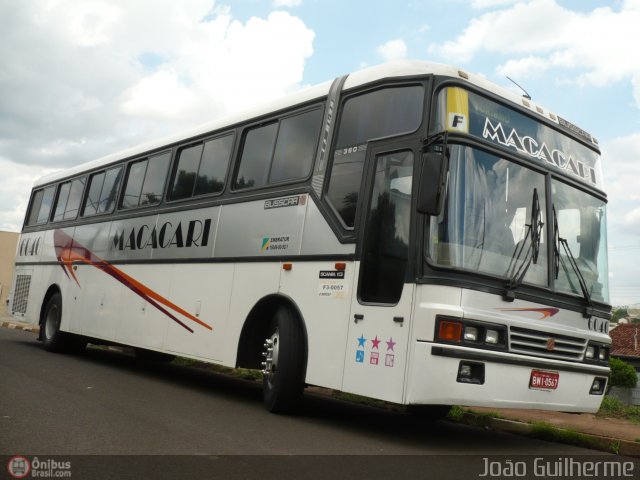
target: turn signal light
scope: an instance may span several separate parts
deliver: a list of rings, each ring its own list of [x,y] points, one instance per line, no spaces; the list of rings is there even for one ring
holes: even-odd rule
[[[440,340],[459,342],[461,341],[463,326],[461,322],[450,321],[446,320],[442,320],[439,324],[438,336]]]

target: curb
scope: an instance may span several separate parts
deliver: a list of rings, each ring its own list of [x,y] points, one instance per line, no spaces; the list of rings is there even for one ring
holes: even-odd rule
[[[607,437],[573,430],[569,430],[549,425],[552,430],[558,433],[558,435],[549,435],[541,432],[538,425],[506,419],[490,417],[467,412],[461,417],[460,422],[470,425],[490,428],[506,432],[554,442],[570,444],[625,456],[640,458],[640,443],[626,440]],[[578,441],[562,441],[570,436]]]
[[[19,322],[9,321],[3,321],[0,323],[0,327],[31,332],[39,335],[40,328],[41,327]]]

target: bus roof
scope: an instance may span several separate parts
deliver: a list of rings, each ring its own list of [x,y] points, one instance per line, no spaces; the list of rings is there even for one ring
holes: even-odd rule
[[[46,175],[36,180],[35,187],[67,178],[126,159],[131,158],[183,141],[193,138],[271,113],[328,95],[332,81],[324,83],[295,92],[259,106],[223,117],[180,133],[145,143],[63,170]],[[348,75],[343,88],[345,90],[386,79],[418,76],[431,74],[448,76],[468,82],[528,109],[534,114],[558,123],[557,117],[547,109],[540,106],[510,90],[496,85],[480,75],[469,73],[453,66],[414,60],[398,60],[366,68]]]

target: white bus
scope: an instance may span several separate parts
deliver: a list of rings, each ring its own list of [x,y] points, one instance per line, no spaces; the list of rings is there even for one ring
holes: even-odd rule
[[[10,310],[17,319],[40,325],[43,346],[52,352],[102,342],[132,346],[142,355],[165,357],[176,355],[227,366],[260,369],[264,372],[264,403],[271,412],[294,409],[306,385],[315,385],[415,407],[415,411],[442,413],[451,405],[529,408],[592,413],[599,408],[607,383],[610,340],[607,329],[609,315],[605,197],[597,142],[590,134],[533,102],[457,68],[405,60],[363,70],[289,96],[274,104],[204,126],[188,133],[131,149],[39,179],[34,185],[18,248]]]

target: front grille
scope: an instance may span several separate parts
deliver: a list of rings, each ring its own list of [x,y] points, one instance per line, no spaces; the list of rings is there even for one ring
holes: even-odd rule
[[[17,275],[13,297],[12,310],[13,314],[26,314],[31,280],[31,275]]]
[[[510,341],[509,352],[531,355],[541,357],[565,360],[580,361],[583,359],[587,343],[587,339],[562,335],[517,327],[510,327]],[[549,343],[554,343],[553,348],[549,350]]]

